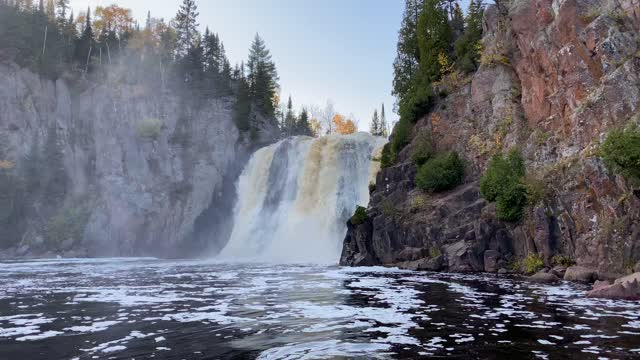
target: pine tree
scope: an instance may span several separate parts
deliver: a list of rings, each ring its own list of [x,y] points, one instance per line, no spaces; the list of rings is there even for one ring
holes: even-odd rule
[[[177,37],[176,56],[179,58],[185,57],[188,53],[193,44],[194,39],[196,35],[198,26],[197,21],[199,14],[194,0],[184,0],[176,16],[175,22],[176,22],[175,26],[177,33]]]
[[[465,30],[465,19],[464,14],[460,6],[457,2],[453,5],[453,9],[451,15],[451,19],[450,21],[454,40],[460,38],[463,34]]]
[[[248,73],[248,80],[251,97],[266,115],[273,115],[275,110],[274,100],[278,87],[278,77],[275,65],[267,48],[264,42],[257,33],[250,49],[249,58],[247,63]]]
[[[452,38],[452,34],[446,10],[443,5],[441,0],[426,0],[423,11],[421,12],[418,23],[418,41],[420,52],[420,64],[421,72],[427,81],[431,82],[439,80],[441,76],[441,70],[438,58],[440,54],[448,55]]]
[[[381,127],[380,126],[380,122],[377,109],[376,109],[373,114],[372,121],[370,127],[370,133],[375,136],[379,136]]]
[[[286,114],[284,120],[283,128],[283,132],[288,136],[290,136],[294,134],[296,125],[296,118],[293,110],[293,106],[291,96],[289,96],[286,109],[287,109]]]
[[[398,100],[408,93],[412,85],[412,81],[419,69],[420,52],[418,45],[417,30],[419,15],[423,7],[424,0],[405,0],[405,9],[398,40],[396,58],[393,65],[394,71],[393,89],[392,93]]]
[[[470,0],[467,16],[465,19],[465,29],[463,34],[456,42],[454,47],[458,65],[463,70],[467,72],[475,71],[479,65],[480,56],[477,50],[477,46],[481,40],[483,30],[482,21],[484,12],[484,8],[481,0]]]
[[[95,39],[92,27],[91,18],[91,12],[90,8],[87,9],[86,20],[85,25],[81,35],[76,44],[74,55],[74,59],[82,68],[86,70],[90,70],[91,59],[94,55],[93,50],[95,46]]]
[[[67,15],[67,10],[69,6],[69,0],[57,0],[57,22],[60,29],[64,29],[66,27]]]
[[[383,102],[381,109],[380,128],[379,126],[380,132],[380,136],[387,137],[389,136],[389,128],[386,120],[385,107]]]
[[[309,120],[309,116],[308,112],[305,107],[301,111],[296,127],[297,129],[296,133],[297,135],[308,136],[314,136]]]

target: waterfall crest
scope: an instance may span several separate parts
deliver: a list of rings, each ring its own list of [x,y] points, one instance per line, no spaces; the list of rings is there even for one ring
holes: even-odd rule
[[[338,262],[342,244],[346,231],[346,222],[353,213],[357,205],[366,205],[369,200],[368,184],[372,181],[380,163],[371,160],[386,140],[363,133],[344,136],[332,135],[320,138],[300,137],[289,138],[259,150],[253,155],[237,183],[238,199],[234,212],[234,226],[229,242],[220,255],[222,259],[277,262]]]

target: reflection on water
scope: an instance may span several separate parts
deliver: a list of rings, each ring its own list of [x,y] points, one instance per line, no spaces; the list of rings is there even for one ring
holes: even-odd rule
[[[539,285],[486,275],[430,274],[379,268],[344,268],[310,265],[259,265],[161,261],[152,259],[105,259],[101,260],[61,260],[0,263],[0,359],[146,358],[173,359],[250,358],[273,359],[364,358],[411,358],[431,356],[477,358],[628,358],[640,355],[640,306],[631,302],[585,299],[584,288],[571,284]]]

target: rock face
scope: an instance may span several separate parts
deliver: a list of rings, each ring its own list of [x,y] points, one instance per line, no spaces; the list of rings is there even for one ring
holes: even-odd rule
[[[14,162],[18,171],[26,167],[25,158],[38,142],[40,147],[55,128],[68,180],[64,198],[54,204],[47,204],[43,197],[37,197],[27,217],[23,237],[17,241],[19,247],[31,247],[31,253],[47,251],[85,255],[135,255],[182,256],[192,251],[197,252],[226,240],[222,223],[218,232],[210,232],[207,240],[197,239],[198,222],[205,224],[211,221],[205,217],[215,214],[220,218],[231,212],[234,187],[228,176],[239,173],[254,145],[243,139],[233,121],[233,97],[223,98],[196,103],[188,96],[166,90],[146,87],[142,84],[128,84],[114,75],[101,82],[68,82],[62,79],[55,81],[47,80],[14,65],[0,63],[0,132],[8,141],[8,158]],[[62,244],[49,244],[47,232],[53,217],[66,209],[82,209],[86,216],[78,238],[64,239]],[[261,130],[257,132],[258,143],[270,143],[278,136],[275,121],[256,117],[252,120]],[[36,243],[37,238],[45,238],[44,244]]]
[[[479,70],[454,90],[413,126],[412,136],[429,131],[436,151],[456,151],[468,161],[465,184],[448,193],[431,195],[419,193],[414,182],[416,167],[411,160],[411,151],[420,144],[415,140],[398,154],[396,164],[379,172],[369,206],[370,222],[365,231],[359,227],[350,228],[341,265],[353,265],[352,259],[363,253],[377,264],[403,266],[409,261],[432,258],[437,254],[444,255],[445,271],[494,271],[530,254],[539,253],[547,267],[554,267],[553,256],[563,255],[596,272],[626,273],[640,260],[640,192],[604,165],[596,150],[611,129],[640,121],[640,2],[636,0],[577,1],[515,0],[503,14],[492,5],[485,11],[483,44],[485,54],[498,54],[503,61],[484,61]],[[519,147],[526,161],[527,183],[543,191],[541,201],[528,207],[521,222],[513,224],[496,220],[495,206],[480,198],[478,181],[493,153]]]

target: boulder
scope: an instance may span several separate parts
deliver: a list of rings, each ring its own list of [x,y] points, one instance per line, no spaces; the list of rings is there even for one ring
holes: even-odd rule
[[[597,272],[591,269],[581,266],[572,266],[567,269],[564,278],[564,280],[568,281],[588,283],[593,283],[597,278]]]
[[[562,266],[557,266],[550,270],[553,273],[560,278],[564,278],[567,268]]]
[[[444,257],[442,255],[432,258],[426,258],[414,261],[410,261],[399,263],[398,262],[397,266],[404,269],[419,271],[433,271],[435,272],[443,270],[445,266]]]
[[[616,284],[621,284],[637,282],[640,283],[640,272],[636,272],[636,273],[623,277],[620,278],[616,280],[615,281]]]
[[[503,275],[504,275],[508,274],[508,270],[504,268],[500,268],[498,271],[498,274]]]
[[[500,253],[494,250],[488,250],[484,252],[484,271],[493,273],[497,272],[499,268],[498,264],[500,256]]]
[[[594,284],[592,290],[596,290],[607,287],[613,284],[609,281],[603,281],[597,280]]]
[[[560,278],[551,272],[546,272],[543,270],[527,278],[530,281],[547,283],[551,283],[560,281]]]
[[[633,270],[635,274],[636,273],[640,272],[640,262],[639,262],[634,266]]]
[[[587,293],[587,297],[598,298],[616,299],[623,300],[640,300],[640,287],[639,282],[635,281],[632,283],[616,283],[612,285],[606,286],[602,286],[598,287]]]

